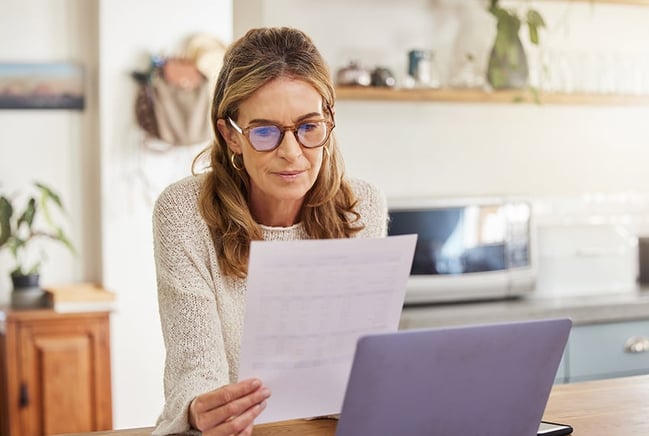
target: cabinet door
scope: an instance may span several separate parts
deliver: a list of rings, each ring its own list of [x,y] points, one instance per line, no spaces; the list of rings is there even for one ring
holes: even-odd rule
[[[9,401],[12,397],[11,395],[10,380],[8,372],[8,361],[7,342],[5,334],[0,334],[0,436],[6,436],[11,434],[10,429],[10,405]]]
[[[33,435],[84,432],[109,429],[112,424],[112,416],[108,416],[102,407],[108,407],[107,412],[112,415],[110,404],[106,406],[102,400],[110,389],[110,377],[106,370],[109,364],[107,326],[101,322],[90,320],[57,320],[23,325],[20,329],[20,353],[21,365],[19,372],[22,388],[27,399],[26,404],[21,409],[20,420],[26,435]]]
[[[579,326],[574,327],[571,333],[569,343],[569,376],[570,382],[649,373],[649,350],[645,347],[634,347],[632,342],[649,338],[649,321],[634,321],[630,322],[611,323]]]
[[[567,349],[562,356],[560,363],[555,376],[554,383],[555,384],[561,384],[566,383],[568,378],[567,375],[566,353]]]

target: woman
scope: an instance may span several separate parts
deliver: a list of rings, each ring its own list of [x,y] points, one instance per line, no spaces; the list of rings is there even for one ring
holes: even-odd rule
[[[309,37],[297,30],[288,28],[252,29],[228,49],[215,89],[211,116],[216,138],[209,149],[210,167],[208,172],[183,179],[167,188],[157,200],[154,211],[154,241],[161,323],[166,349],[164,384],[166,401],[154,434],[184,433],[193,429],[208,435],[251,435],[254,420],[263,409],[271,393],[258,379],[237,381],[240,343],[245,301],[247,262],[251,241],[386,236],[387,206],[383,194],[369,183],[343,178],[343,162],[332,131],[334,127],[334,89],[326,64]]]

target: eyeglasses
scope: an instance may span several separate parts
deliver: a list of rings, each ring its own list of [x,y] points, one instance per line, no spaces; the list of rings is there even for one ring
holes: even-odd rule
[[[238,126],[235,121],[228,117],[228,121],[237,132],[245,136],[250,144],[256,151],[267,152],[276,149],[282,142],[286,131],[291,131],[300,145],[306,148],[316,148],[324,145],[327,141],[335,125],[333,122],[323,119],[306,121],[296,125],[283,126],[275,123],[270,123],[250,126],[245,128]]]

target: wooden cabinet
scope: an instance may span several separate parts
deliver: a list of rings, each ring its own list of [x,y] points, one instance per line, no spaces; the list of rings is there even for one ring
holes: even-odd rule
[[[0,419],[0,436],[16,435],[29,436],[108,430],[112,428],[112,411],[109,312],[60,314],[48,309],[38,310],[8,310],[0,310]]]

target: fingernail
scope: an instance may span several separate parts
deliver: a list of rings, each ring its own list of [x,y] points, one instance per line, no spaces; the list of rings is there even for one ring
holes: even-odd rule
[[[266,387],[262,389],[261,392],[262,395],[267,398],[270,397],[271,393],[270,389]]]
[[[261,381],[258,379],[254,379],[252,382],[252,386],[253,388],[257,388],[261,386]]]
[[[266,407],[266,401],[264,401],[266,400],[262,401],[259,405],[260,410],[264,410]]]

